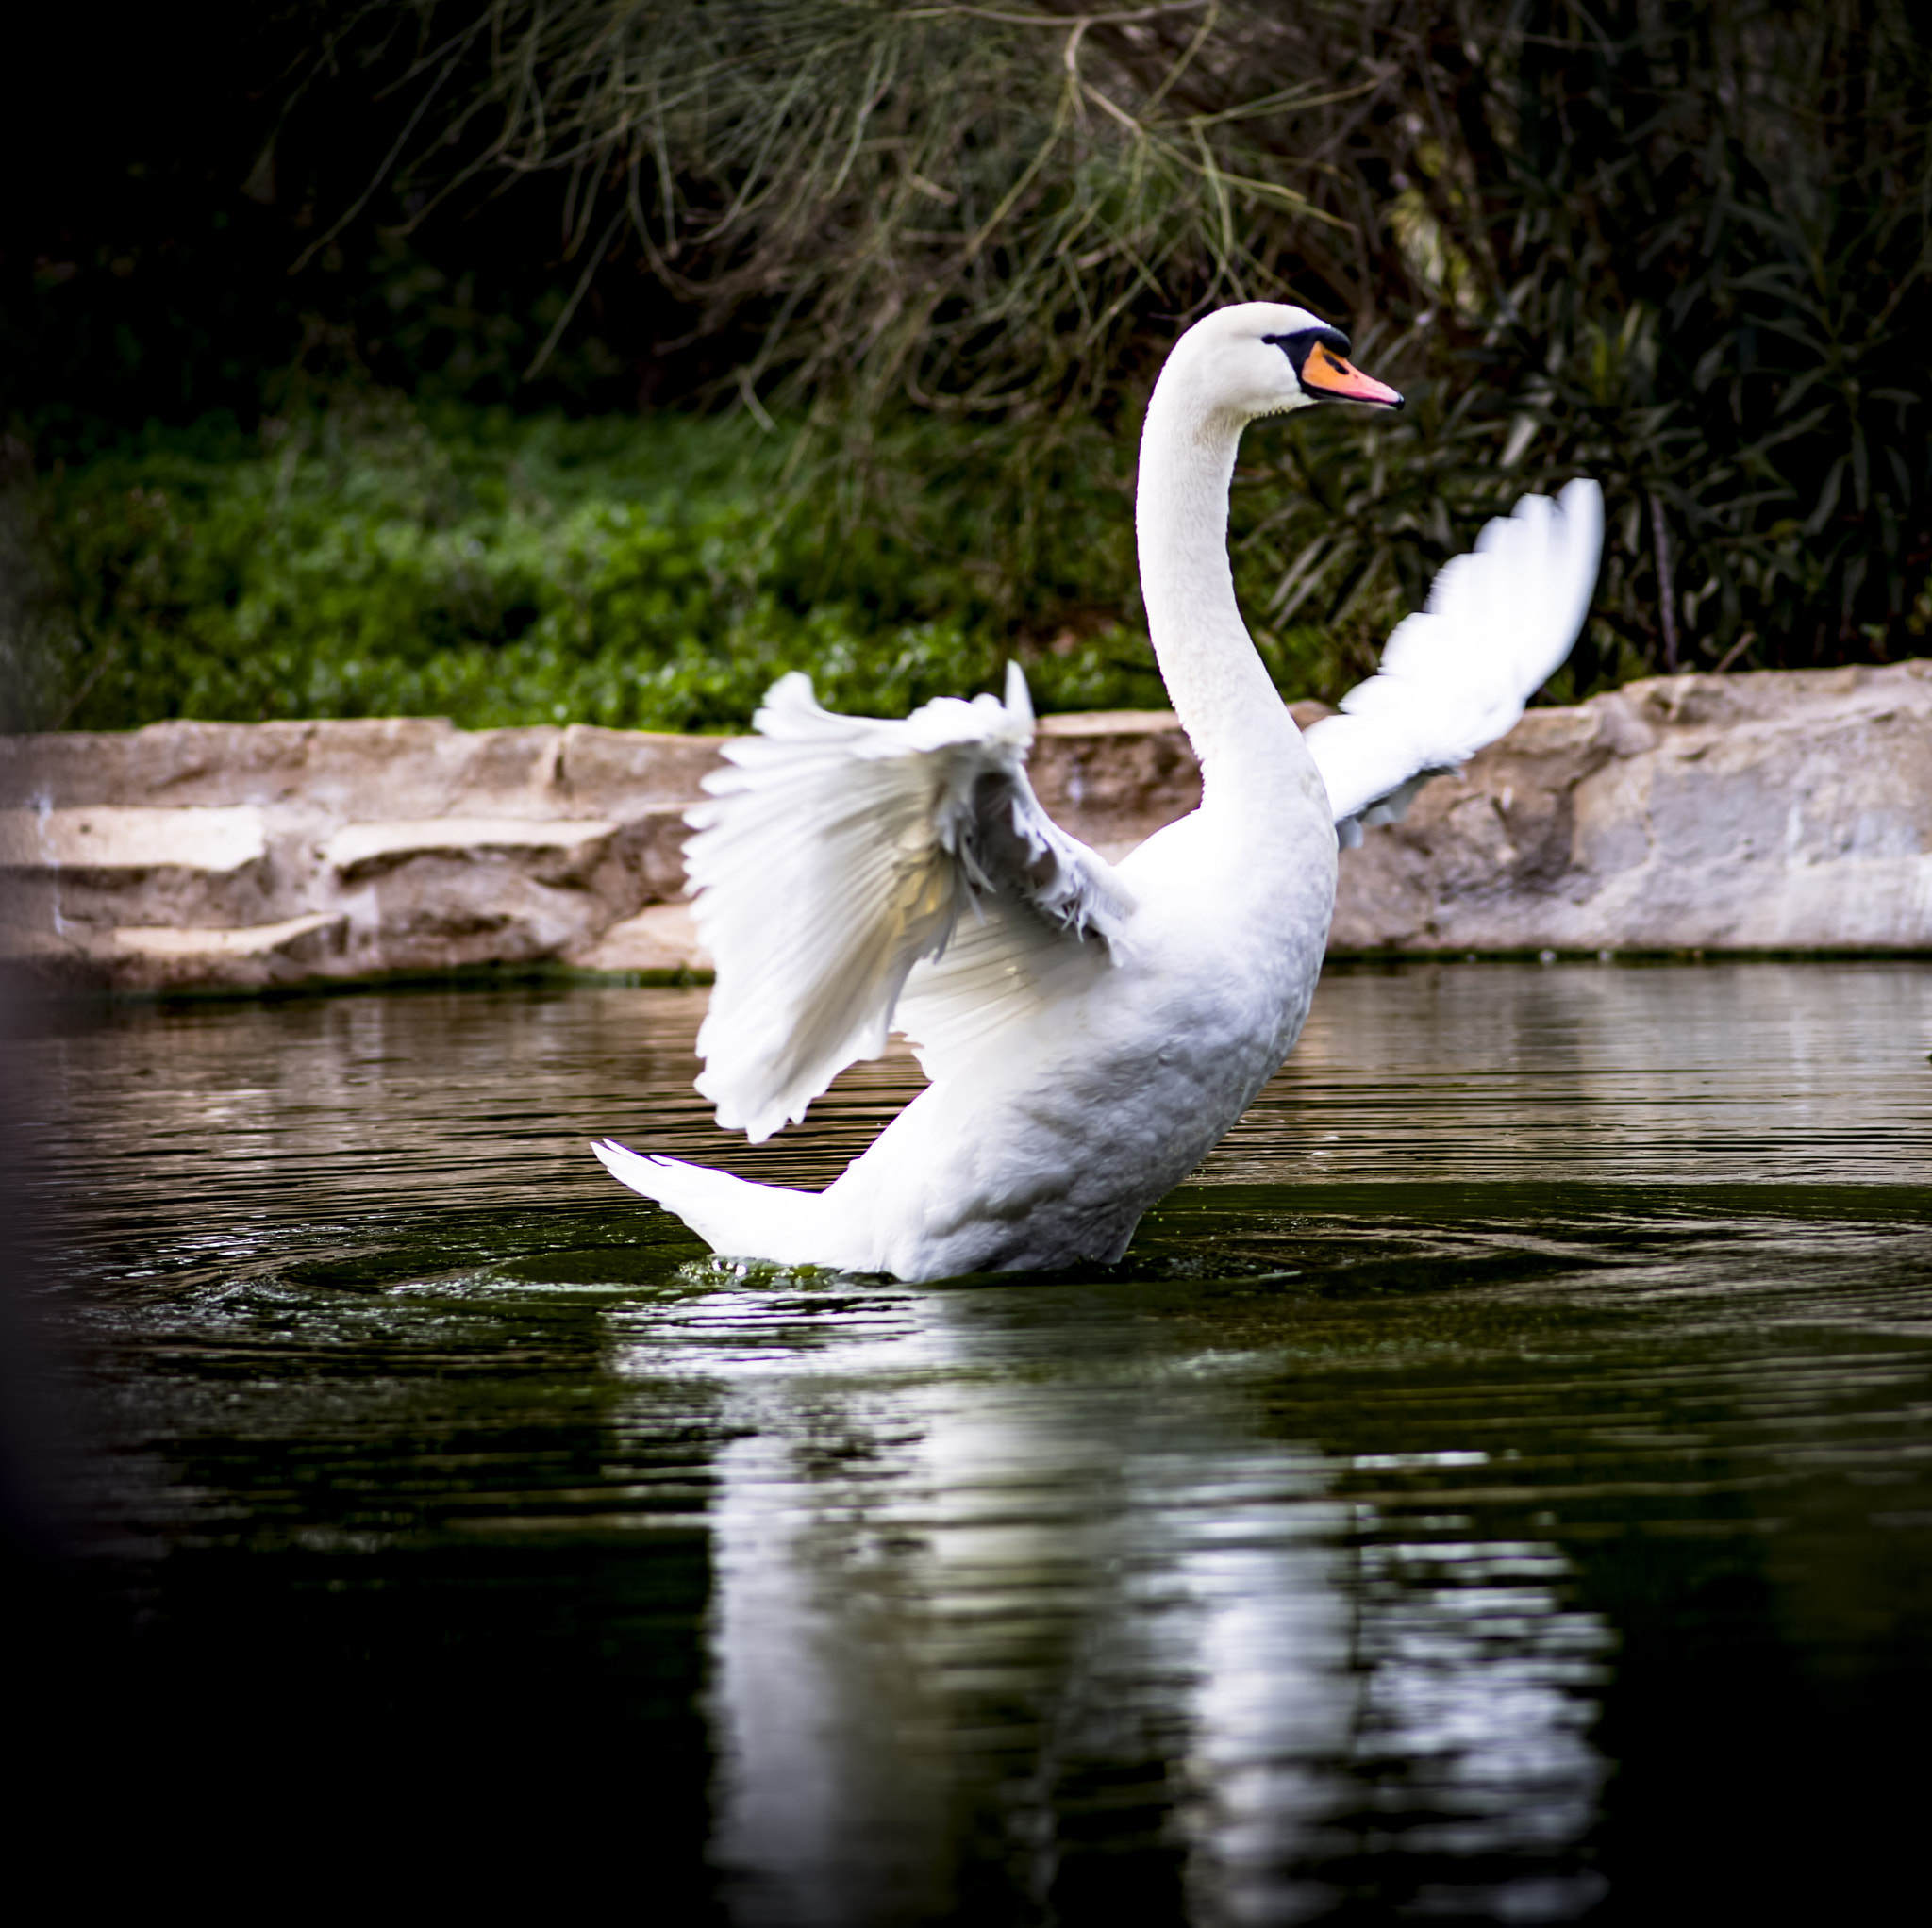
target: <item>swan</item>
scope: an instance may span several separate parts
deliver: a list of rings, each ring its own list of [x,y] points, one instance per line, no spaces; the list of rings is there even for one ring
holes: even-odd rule
[[[1237,607],[1226,543],[1230,479],[1241,432],[1250,421],[1333,399],[1400,408],[1402,396],[1352,366],[1348,338],[1298,307],[1256,302],[1219,308],[1185,331],[1162,366],[1143,424],[1135,517],[1145,608],[1158,669],[1203,772],[1202,805],[1113,865],[1053,823],[1024,773],[1034,722],[1023,673],[1009,664],[1004,697],[939,698],[900,721],[837,715],[819,706],[805,674],[781,677],[687,820],[694,919],[716,964],[696,1085],[724,1126],[759,1141],[804,1112],[845,1064],[881,1053],[894,1028],[909,1039],[930,1083],[825,1191],[788,1189],[600,1140],[592,1149],[617,1180],[669,1209],[723,1255],[923,1279],[1119,1259],[1144,1212],[1208,1154],[1291,1052],[1309,1009],[1333,910],[1339,846],[1401,811],[1419,785],[1502,735],[1572,647],[1595,587],[1603,510],[1595,484],[1573,481],[1556,501],[1529,495],[1436,576],[1425,608],[1395,628],[1374,674],[1304,734],[1263,669]]]

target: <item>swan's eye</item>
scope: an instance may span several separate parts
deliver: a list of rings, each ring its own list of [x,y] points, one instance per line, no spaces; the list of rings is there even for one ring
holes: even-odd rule
[[[1351,351],[1350,339],[1339,329],[1318,325],[1288,334],[1264,337],[1265,341],[1283,348],[1299,380],[1311,351],[1319,345],[1327,348],[1345,361]]]

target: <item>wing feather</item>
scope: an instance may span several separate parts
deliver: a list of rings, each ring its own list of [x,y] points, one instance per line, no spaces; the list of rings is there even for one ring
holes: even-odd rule
[[[1565,659],[1584,623],[1595,585],[1602,537],[1602,493],[1592,480],[1569,483],[1557,499],[1525,496],[1510,515],[1487,524],[1473,552],[1452,559],[1433,581],[1425,607],[1400,623],[1388,640],[1377,673],[1343,696],[1340,713],[1309,727],[1306,740],[1324,778],[1343,844],[1359,842],[1362,826],[1399,818],[1427,777],[1458,766],[1513,726],[1530,697]]]
[[[953,1074],[992,1046],[1000,1034],[1071,998],[1118,961],[1114,942],[1069,942],[1063,929],[1022,901],[1002,895],[978,906],[979,916],[964,921],[941,956],[918,965],[908,977],[896,1020],[928,1076],[936,1082]]]
[[[838,716],[817,705],[808,677],[794,673],[774,685],[754,722],[758,734],[726,748],[727,766],[707,780],[709,800],[691,810],[686,857],[698,928],[716,963],[716,985],[697,1046],[707,1064],[696,1087],[716,1105],[719,1122],[760,1139],[803,1112],[848,1062],[882,1052],[908,973],[972,930],[975,958],[986,951],[988,932],[1006,932],[1026,944],[1106,952],[1132,906],[1106,862],[1054,825],[1034,797],[1024,768],[1034,729],[1031,706],[1016,665],[1008,673],[1007,698],[939,699],[902,721]],[[988,996],[1017,981],[991,966]]]

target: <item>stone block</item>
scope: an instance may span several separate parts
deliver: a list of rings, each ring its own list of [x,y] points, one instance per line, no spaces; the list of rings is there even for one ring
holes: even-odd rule
[[[122,988],[234,988],[558,959],[599,972],[685,972],[708,968],[682,899],[684,820],[724,740],[558,726],[465,733],[440,719],[246,724],[172,723],[134,732],[0,739],[0,840],[5,954],[34,975]],[[1425,785],[1407,817],[1343,854],[1331,950],[1451,954],[1546,949],[1932,949],[1932,662],[1839,671],[1652,679],[1570,708],[1537,709],[1461,772]],[[1074,835],[1117,857],[1199,802],[1200,768],[1172,714],[1156,712],[1042,718],[1030,769],[1041,803]],[[1326,710],[1307,703],[1294,707],[1304,727]]]
[[[557,777],[559,796],[575,813],[628,817],[665,806],[682,806],[702,794],[703,778],[719,765],[722,747],[729,739],[708,736],[681,736],[614,730],[573,723],[563,731]]]
[[[348,920],[341,914],[314,913],[272,924],[239,928],[117,927],[108,941],[118,968],[114,975],[119,989],[147,990],[250,990],[301,984],[329,974],[328,967],[344,954]]]
[[[703,975],[712,969],[711,957],[701,942],[689,905],[664,902],[648,907],[564,954],[564,961],[575,968],[602,973],[639,973],[650,975]]]
[[[1650,679],[1567,710],[1532,710],[1502,742],[1424,789],[1407,822],[1375,833],[1342,857],[1331,950],[1449,952],[1555,949],[1932,951],[1932,662],[1870,668]]]
[[[266,856],[265,825],[261,811],[252,806],[161,808],[97,804],[92,806],[8,810],[0,814],[0,864],[8,870],[57,871],[69,875],[110,879],[138,874],[161,867],[227,875]]]
[[[225,925],[258,922],[273,914],[275,882],[265,817],[253,806],[165,807],[93,805],[0,812],[0,871],[5,873],[6,922],[57,931],[63,925],[103,928],[125,922]]]
[[[511,858],[546,883],[581,883],[608,851],[619,826],[608,820],[564,821],[487,818],[431,818],[351,822],[334,833],[323,847],[322,859],[343,882],[354,882],[425,857],[454,863]]]
[[[1198,806],[1202,786],[1198,760],[1172,712],[1099,712],[1079,716],[1051,716],[1041,719],[1028,773],[1039,800],[1058,823],[1090,845],[1129,848],[1159,827]]]

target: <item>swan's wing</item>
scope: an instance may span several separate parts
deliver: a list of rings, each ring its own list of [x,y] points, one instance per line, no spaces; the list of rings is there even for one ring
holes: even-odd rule
[[[1023,900],[1006,894],[979,904],[977,916],[963,918],[944,954],[913,968],[901,999],[894,1026],[907,1037],[928,1077],[939,1082],[993,1046],[998,1034],[1075,996],[1119,960],[1118,939],[1078,943]],[[1124,909],[1130,906],[1123,886],[1112,880]]]
[[[938,699],[900,722],[840,716],[820,707],[805,674],[789,674],[774,685],[754,722],[758,734],[727,746],[727,766],[706,780],[712,798],[691,810],[686,856],[696,925],[714,960],[717,981],[697,1045],[707,1063],[696,1088],[716,1105],[719,1122],[760,1140],[803,1112],[847,1063],[883,1052],[901,992],[915,963],[944,952],[958,931],[1012,931],[1026,941],[1105,956],[1119,937],[1131,900],[1108,865],[1052,823],[1033,794],[1024,768],[1034,723],[1023,675],[1010,667],[1006,698]]]
[[[1474,552],[1453,558],[1434,579],[1424,609],[1400,623],[1385,646],[1377,673],[1341,698],[1341,714],[1310,725],[1306,740],[1326,784],[1343,845],[1359,842],[1362,825],[1396,820],[1429,776],[1455,768],[1513,726],[1528,699],[1565,659],[1585,620],[1596,580],[1602,533],[1602,497],[1593,480],[1568,484],[1557,501],[1531,495],[1482,529]]]

